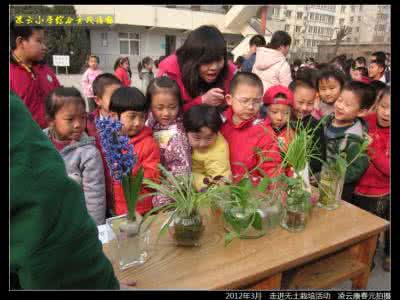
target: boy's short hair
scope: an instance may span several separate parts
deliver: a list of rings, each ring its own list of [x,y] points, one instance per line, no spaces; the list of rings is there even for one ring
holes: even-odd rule
[[[261,35],[256,35],[252,37],[249,42],[250,47],[255,45],[257,47],[261,47],[266,45],[266,43],[265,38]]]
[[[34,31],[43,30],[44,30],[44,27],[40,26],[16,26],[14,19],[10,24],[10,46],[11,50],[15,50],[16,48],[16,41],[17,37],[21,37],[24,39],[28,40],[32,35]]]
[[[124,112],[129,111],[148,112],[149,104],[144,95],[138,88],[134,87],[120,87],[114,91],[111,97],[110,102],[110,111],[118,113],[119,115]]]
[[[294,93],[298,87],[302,87],[307,89],[311,89],[317,92],[317,88],[315,82],[312,81],[307,79],[296,79],[289,84],[288,88]]]
[[[343,90],[351,91],[353,93],[359,98],[360,102],[360,108],[363,109],[369,109],[374,103],[376,98],[376,94],[374,89],[368,84],[358,81],[351,81],[349,82],[348,82],[344,85]]]
[[[380,66],[384,68],[386,67],[386,55],[385,53],[381,51],[379,51],[372,53],[371,56],[375,56],[376,59],[373,62]]]
[[[200,132],[202,127],[206,127],[210,129],[215,133],[219,131],[223,123],[217,108],[206,104],[197,105],[192,107],[184,113],[183,118],[183,124],[187,132]]]
[[[110,85],[116,84],[120,85],[122,84],[120,80],[114,75],[110,73],[104,73],[96,77],[92,84],[92,87],[94,96],[100,97],[100,99],[103,95],[106,87]]]
[[[259,87],[261,91],[261,94],[263,94],[263,84],[261,80],[256,74],[249,72],[237,72],[234,76],[230,84],[230,94],[232,94],[233,95],[238,85],[243,84],[247,84],[247,85]]]
[[[319,74],[317,82],[317,87],[319,91],[320,85],[320,81],[323,80],[328,80],[329,78],[333,78],[339,82],[341,86],[342,89],[345,83],[345,74],[339,69],[335,67],[331,66],[327,66],[327,67],[321,69]]]

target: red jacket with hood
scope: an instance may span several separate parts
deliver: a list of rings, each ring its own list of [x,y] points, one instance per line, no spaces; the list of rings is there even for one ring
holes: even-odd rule
[[[155,139],[153,138],[152,131],[149,127],[144,127],[138,134],[130,139],[129,143],[134,145],[134,148],[137,155],[137,163],[132,171],[132,175],[136,175],[141,165],[144,171],[144,177],[155,182],[159,182],[160,172],[158,166],[160,162],[160,153],[159,146]],[[123,191],[122,185],[120,182],[114,181],[113,188],[114,186],[115,208],[116,215],[121,215],[127,213],[128,211]],[[136,206],[136,211],[142,215],[143,215],[152,209],[152,197],[150,196],[138,202]],[[151,192],[142,186],[140,194],[145,194]]]
[[[22,100],[32,115],[32,117],[39,125],[43,129],[48,127],[45,115],[45,104],[47,97],[51,91],[60,86],[60,84],[52,69],[48,65],[39,63],[32,65],[32,70],[36,77],[34,80],[30,73],[23,67],[14,61],[10,61],[9,68],[9,79],[10,89],[16,93]]]
[[[356,186],[355,193],[359,195],[373,197],[384,196],[390,194],[390,127],[379,127],[377,124],[377,117],[375,112],[374,114],[369,115],[364,118],[368,124],[368,135],[373,139],[368,149],[368,153],[370,160],[370,164],[366,172],[365,172]]]
[[[230,106],[225,113],[226,123],[221,127],[221,132],[225,138],[229,145],[230,153],[230,163],[234,182],[238,182],[246,172],[243,163],[250,172],[259,162],[259,158],[256,154],[256,150],[260,149],[266,157],[271,158],[259,166],[268,176],[273,177],[279,175],[282,171],[280,167],[281,159],[280,152],[277,141],[273,138],[274,134],[272,128],[268,122],[254,118],[236,125],[232,122],[233,112]],[[262,176],[259,171],[255,170],[251,172],[251,178],[255,184]]]
[[[118,67],[115,71],[114,74],[122,83],[122,85],[126,87],[130,87],[131,85],[131,79],[129,78],[129,74],[127,70],[123,69],[122,67]]]
[[[180,88],[181,96],[184,102],[183,110],[186,111],[191,107],[202,103],[201,95],[196,97],[197,98],[192,98],[188,93],[185,88],[182,80],[182,76],[178,61],[176,54],[172,54],[161,61],[159,65],[159,70],[157,76],[158,77],[165,75],[174,80],[175,80],[179,87]],[[228,73],[224,81],[224,94],[229,93],[230,83],[235,73],[236,69],[235,65],[228,61]]]

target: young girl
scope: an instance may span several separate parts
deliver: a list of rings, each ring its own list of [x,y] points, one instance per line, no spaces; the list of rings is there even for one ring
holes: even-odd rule
[[[183,114],[183,123],[187,133],[189,142],[192,148],[192,173],[194,177],[194,182],[195,188],[199,191],[206,186],[203,180],[207,178],[211,181],[217,176],[221,176],[231,181],[232,179],[229,156],[229,146],[225,139],[219,131],[222,125],[222,120],[216,108],[205,104],[202,104],[191,108]]]
[[[121,81],[123,86],[128,87],[132,86],[131,85],[131,77],[132,75],[130,67],[129,59],[128,57],[124,57],[122,58],[118,58],[114,65],[114,73],[117,78]]]
[[[90,137],[84,132],[86,120],[85,102],[80,93],[76,88],[70,87],[66,88],[60,87],[51,92],[46,103],[46,114],[49,125],[44,131],[59,152],[64,160],[66,166],[66,170],[69,176],[82,186],[84,193],[88,212],[97,225],[103,224],[105,220],[106,199],[105,198],[105,181],[102,160],[100,154],[95,145],[95,137]]]
[[[191,158],[190,147],[182,122],[181,112],[183,106],[178,85],[170,78],[163,76],[153,80],[150,84],[147,91],[147,98],[150,105],[151,112],[147,124],[153,131],[153,135],[158,142],[160,147],[161,157],[161,163],[167,170],[172,172],[175,176],[180,175],[189,175],[191,171]],[[153,198],[153,206],[159,206],[164,204],[170,200],[165,197],[157,196]]]
[[[112,94],[109,107],[111,117],[119,120],[122,124],[121,133],[129,137],[129,144],[134,144],[134,150],[137,156],[137,162],[132,170],[132,174],[134,177],[142,166],[144,173],[144,178],[157,182],[159,181],[160,171],[158,167],[160,160],[160,151],[157,143],[152,134],[152,130],[145,125],[148,108],[148,103],[145,97],[141,91],[134,87],[120,87]],[[113,189],[114,187],[115,211],[116,215],[121,215],[128,212],[127,206],[122,186],[120,182],[114,180]],[[144,215],[152,209],[152,197],[147,197],[137,202],[136,207],[136,211],[142,215]],[[142,185],[140,193],[142,195],[148,194],[150,191]]]
[[[320,96],[320,104],[319,108],[323,116],[328,115],[334,112],[334,104],[339,97],[341,93],[343,86],[345,82],[345,76],[343,72],[339,69],[333,66],[329,66],[321,70],[319,78],[317,83],[319,98]]]
[[[99,60],[98,56],[93,55],[89,55],[86,64],[88,68],[87,68],[82,77],[81,82],[84,97],[87,99],[88,111],[88,112],[92,112],[96,107],[96,103],[95,103],[92,85],[93,81],[95,80],[97,76],[103,73],[103,71],[98,68]]]
[[[353,203],[361,208],[366,210],[380,217],[390,220],[390,119],[390,88],[386,87],[377,102],[376,113],[367,116],[365,119],[368,123],[369,130],[368,134],[372,139],[369,149],[370,164],[369,167],[359,181],[353,196]],[[384,246],[385,257],[383,266],[386,271],[390,271],[390,231],[385,231],[385,248]]]
[[[152,70],[153,68],[153,61],[150,57],[146,56],[140,63],[139,61],[138,67],[139,77],[142,81],[142,85],[141,89],[143,93],[146,93],[148,85],[149,85],[150,81],[154,79],[154,74]]]

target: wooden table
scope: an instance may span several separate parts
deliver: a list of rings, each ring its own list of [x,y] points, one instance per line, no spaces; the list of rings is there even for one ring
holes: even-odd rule
[[[152,239],[149,260],[141,266],[131,268],[121,272],[114,261],[113,264],[116,275],[119,279],[136,279],[138,289],[203,289],[207,290],[230,289],[260,289],[264,290],[286,288],[325,288],[332,287],[343,280],[352,279],[354,289],[363,289],[367,287],[371,261],[379,234],[388,226],[388,222],[350,204],[342,201],[338,209],[331,211],[315,208],[305,230],[299,233],[291,233],[279,227],[269,231],[267,235],[258,239],[236,240],[224,247],[224,231],[221,222],[210,216],[206,220],[206,228],[199,247],[193,248],[176,247],[168,235],[162,236],[156,246],[154,242],[163,217],[152,225]],[[103,248],[106,255],[112,260],[109,244],[104,244]]]

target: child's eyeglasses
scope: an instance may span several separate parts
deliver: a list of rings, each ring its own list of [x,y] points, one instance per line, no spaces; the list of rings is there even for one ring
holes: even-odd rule
[[[261,97],[259,98],[250,99],[242,98],[236,98],[241,105],[247,107],[253,107],[257,108],[261,106],[263,102],[263,101]]]

